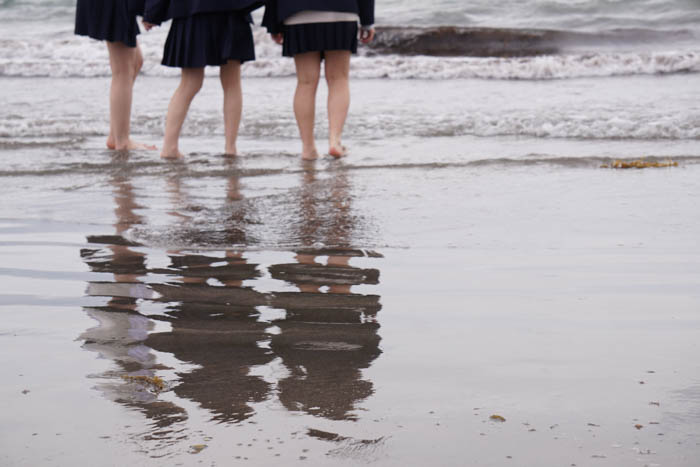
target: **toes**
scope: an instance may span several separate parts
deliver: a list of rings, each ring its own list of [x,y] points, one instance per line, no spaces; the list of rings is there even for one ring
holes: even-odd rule
[[[329,150],[329,155],[330,155],[336,158],[340,158],[346,156],[347,152],[347,148],[346,147],[342,145],[337,145],[339,146],[332,146]]]

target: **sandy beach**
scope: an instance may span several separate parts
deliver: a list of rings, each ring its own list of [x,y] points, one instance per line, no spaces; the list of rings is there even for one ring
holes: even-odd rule
[[[269,465],[275,461],[291,465],[692,466],[700,453],[698,335],[700,330],[699,167],[688,143],[550,140],[538,138],[403,135],[371,140],[358,118],[348,123],[357,130],[349,159],[300,163],[292,137],[258,139],[255,126],[248,126],[241,145],[248,151],[233,162],[216,154],[217,137],[186,137],[184,147],[202,147],[181,164],[165,163],[146,152],[118,156],[102,149],[101,135],[48,145],[39,139],[4,144],[3,203],[0,233],[2,289],[0,458],[3,465]],[[359,108],[391,86],[398,93],[424,95],[433,83],[364,81],[354,84]],[[646,154],[679,160],[680,167],[626,171],[599,168],[616,155],[630,159]],[[22,103],[18,85],[6,79],[5,96],[10,106]],[[58,80],[35,80],[35,89],[64,86]],[[694,78],[677,79],[676,90],[693,87]],[[251,94],[270,81],[248,80]],[[216,102],[205,97],[195,120]],[[143,83],[157,93],[161,77]],[[376,99],[377,115],[386,110]],[[513,83],[514,90],[534,84]]]
[[[213,67],[189,112],[180,146],[186,159],[167,163],[154,152],[113,153],[107,150],[109,71],[104,44],[73,35],[73,0],[29,0],[0,4],[0,369],[0,466],[289,466],[697,467],[700,456],[700,178],[700,33],[697,7],[683,0],[474,2],[386,0],[377,4],[378,39],[352,59],[352,104],[344,135],[350,156],[302,163],[293,106],[294,68],[259,26],[255,29],[257,61],[243,65],[244,112],[236,159],[223,156],[222,92]],[[160,146],[168,101],[177,84],[177,71],[159,66],[166,27],[138,36],[146,61],[135,87],[132,128],[135,139]],[[325,151],[327,134],[324,85],[318,95],[318,145]],[[615,170],[617,166],[642,162],[666,167]]]

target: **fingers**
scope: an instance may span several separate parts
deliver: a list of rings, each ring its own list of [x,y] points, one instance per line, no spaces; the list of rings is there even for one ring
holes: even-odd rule
[[[145,27],[146,31],[150,31],[155,25],[146,21],[143,21],[144,29]]]
[[[278,44],[282,45],[284,40],[283,35],[283,33],[279,33],[275,34],[271,34],[271,36],[274,42],[275,42]]]
[[[362,29],[360,35],[360,39],[363,44],[369,44],[374,39],[375,35],[375,29],[373,28],[371,29]]]

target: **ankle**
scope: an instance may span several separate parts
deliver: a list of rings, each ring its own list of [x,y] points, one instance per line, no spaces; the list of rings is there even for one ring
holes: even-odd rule
[[[112,144],[112,148],[115,150],[119,151],[128,150],[130,146],[130,141],[131,140],[128,139],[124,140],[114,140]]]
[[[180,154],[178,146],[164,146],[161,152],[161,158],[168,159],[173,159],[178,158]]]
[[[310,148],[304,147],[302,151],[302,159],[307,160],[314,160],[318,158],[319,156],[318,152],[315,146]]]
[[[316,146],[315,141],[311,141],[313,142],[307,143],[302,142],[302,152],[310,152],[315,151],[317,150]]]

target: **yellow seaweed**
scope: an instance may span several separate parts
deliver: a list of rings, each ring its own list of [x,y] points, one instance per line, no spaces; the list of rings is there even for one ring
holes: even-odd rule
[[[491,415],[490,418],[490,420],[500,422],[505,422],[506,420],[505,418],[499,415]]]
[[[648,161],[641,159],[637,160],[631,161],[616,160],[609,164],[603,164],[600,168],[625,169],[632,169],[655,168],[659,168],[678,167],[679,163],[671,160],[661,162],[657,161]]]
[[[121,377],[128,382],[137,382],[149,386],[157,392],[162,392],[165,388],[165,383],[163,379],[157,376],[136,375],[134,376],[129,375],[125,375]]]
[[[205,444],[196,444],[198,445],[194,445],[190,446],[191,450],[190,453],[194,454],[198,454],[199,453],[206,448],[207,448],[207,445]]]

